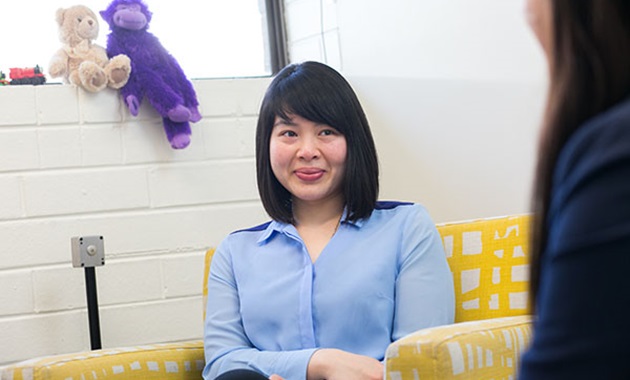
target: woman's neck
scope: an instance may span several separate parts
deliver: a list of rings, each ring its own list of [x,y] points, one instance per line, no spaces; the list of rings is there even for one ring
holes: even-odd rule
[[[304,243],[312,261],[315,262],[333,236],[335,235],[339,227],[343,213],[344,203],[342,197],[322,202],[311,203],[298,200],[293,202],[293,212],[296,222],[295,226]]]
[[[300,200],[293,200],[293,215],[296,222],[296,227],[301,226],[316,227],[320,225],[326,225],[332,223],[338,224],[342,216],[344,208],[344,202],[342,197],[336,197],[336,198],[318,202],[307,202]]]

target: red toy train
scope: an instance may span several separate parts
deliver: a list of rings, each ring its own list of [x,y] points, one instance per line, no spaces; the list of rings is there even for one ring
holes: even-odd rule
[[[6,80],[6,77],[4,73],[0,72],[0,85],[4,85],[8,84],[13,85],[38,85],[42,84],[46,82],[46,78],[43,73],[43,71],[38,65],[31,68],[10,68],[10,81]]]

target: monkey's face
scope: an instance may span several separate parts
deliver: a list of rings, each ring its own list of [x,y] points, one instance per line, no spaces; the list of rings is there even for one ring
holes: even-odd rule
[[[139,4],[130,3],[132,4],[119,4],[116,8],[116,10],[113,16],[113,23],[117,26],[124,29],[133,30],[139,30],[143,29],[147,25],[148,21]]]

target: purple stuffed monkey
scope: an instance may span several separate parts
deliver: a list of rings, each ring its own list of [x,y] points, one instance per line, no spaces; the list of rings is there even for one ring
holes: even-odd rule
[[[107,52],[110,57],[125,53],[131,60],[131,72],[128,83],[120,89],[121,95],[131,114],[137,116],[140,103],[145,96],[162,117],[165,131],[172,148],[181,149],[189,145],[191,132],[189,122],[198,122],[201,118],[194,88],[173,56],[169,54],[156,37],[147,31],[152,14],[141,0],[113,0],[106,10],[99,12],[111,29],[107,43]]]

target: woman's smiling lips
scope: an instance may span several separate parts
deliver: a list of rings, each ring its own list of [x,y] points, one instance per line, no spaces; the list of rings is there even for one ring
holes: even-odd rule
[[[315,181],[319,179],[324,175],[325,171],[321,169],[315,168],[301,168],[303,169],[299,169],[295,170],[295,174],[300,180],[307,181]]]

